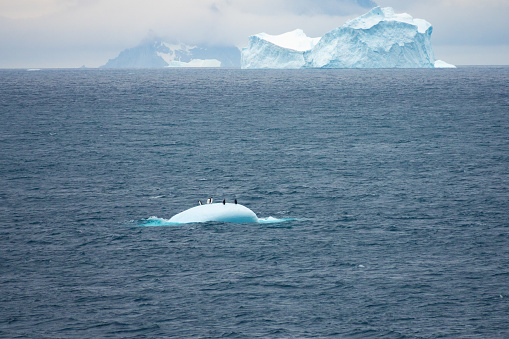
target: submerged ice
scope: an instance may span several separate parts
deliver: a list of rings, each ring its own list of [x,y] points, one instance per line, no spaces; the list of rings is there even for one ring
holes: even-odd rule
[[[385,8],[375,7],[370,12],[347,22],[342,26],[331,31],[320,38],[309,38],[301,29],[275,36],[262,33],[249,37],[249,45],[241,51],[241,68],[427,68],[450,67],[454,66],[435,59],[431,45],[431,34],[433,29],[430,23],[421,19],[415,19],[407,13],[398,14],[390,7]]]

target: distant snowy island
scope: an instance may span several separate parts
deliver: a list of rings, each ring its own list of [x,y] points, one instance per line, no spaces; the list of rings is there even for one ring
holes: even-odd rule
[[[384,8],[376,7],[367,13],[350,21],[318,38],[310,38],[300,29],[279,35],[270,35],[263,32],[249,37],[249,45],[241,51],[241,68],[246,69],[274,68],[279,69],[324,68],[454,68],[455,66],[440,60],[436,60],[431,45],[431,34],[433,29],[430,23],[421,19],[415,19],[407,13],[397,14],[389,7]]]
[[[157,38],[151,38],[146,40],[136,47],[124,50],[115,58],[110,60],[100,68],[151,68],[174,67],[240,67],[240,50],[234,46],[219,46],[189,45],[182,43],[169,43]]]

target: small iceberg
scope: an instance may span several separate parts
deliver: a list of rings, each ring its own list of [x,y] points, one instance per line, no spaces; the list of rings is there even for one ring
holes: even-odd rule
[[[214,203],[212,204],[208,204],[196,206],[179,213],[170,218],[168,222],[174,224],[195,223],[215,221],[220,222],[243,223],[258,223],[259,219],[253,211],[246,207],[240,204],[226,203]]]
[[[434,67],[437,68],[456,68],[456,66],[448,63],[444,61],[440,60],[436,60],[434,64]]]
[[[141,220],[140,226],[166,226],[187,224],[196,223],[216,222],[239,223],[273,224],[294,221],[303,221],[303,219],[285,218],[280,219],[269,216],[265,218],[258,218],[256,214],[250,209],[240,204],[226,203],[209,203],[202,205],[196,206],[179,213],[168,219],[161,218],[154,216],[147,219]]]

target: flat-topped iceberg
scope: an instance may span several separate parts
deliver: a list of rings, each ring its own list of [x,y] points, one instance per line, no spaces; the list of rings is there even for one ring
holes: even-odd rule
[[[302,30],[298,29],[293,31],[279,35],[271,35],[264,33],[260,33],[249,37],[249,47],[241,52],[241,68],[301,68],[305,63],[304,56],[304,52],[313,48],[321,38],[309,38]]]
[[[298,51],[306,51],[311,49],[317,44],[321,37],[316,38],[312,38],[307,36],[301,29],[296,29],[296,30],[278,35],[271,35],[264,33],[256,34],[255,36],[261,39],[272,43],[281,47]]]
[[[276,36],[261,33],[249,37],[249,46],[242,50],[241,67],[246,68],[423,68],[450,67],[454,66],[435,59],[431,45],[431,34],[433,29],[430,23],[421,19],[415,19],[407,13],[396,14],[391,7],[384,8],[376,7],[367,13],[346,23],[342,26],[330,31],[320,38],[308,38],[301,29]]]

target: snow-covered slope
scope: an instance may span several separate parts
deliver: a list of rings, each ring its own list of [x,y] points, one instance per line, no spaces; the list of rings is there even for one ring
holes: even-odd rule
[[[391,7],[384,8],[376,7],[367,13],[350,21],[326,34],[321,38],[307,38],[301,29],[274,37],[263,33],[249,37],[249,46],[242,50],[241,68],[416,68],[455,67],[444,62],[436,62],[431,45],[432,25],[425,20],[412,18],[408,13],[396,14]]]
[[[296,30],[278,35],[271,35],[264,33],[257,34],[256,36],[263,40],[270,42],[275,45],[285,48],[303,52],[312,49],[318,42],[321,38],[313,38],[309,37],[300,29],[296,29]]]
[[[208,46],[190,46],[182,43],[172,44],[157,39],[145,41],[145,42],[136,47],[122,51],[117,58],[110,59],[102,68],[146,68],[169,67],[240,67],[240,52],[236,47]]]

